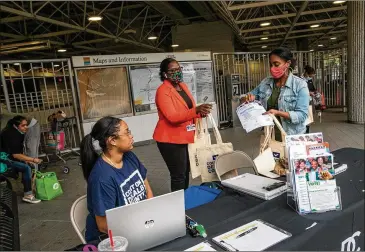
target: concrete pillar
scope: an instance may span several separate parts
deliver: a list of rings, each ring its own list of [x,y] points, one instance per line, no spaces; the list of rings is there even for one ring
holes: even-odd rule
[[[348,18],[347,23],[348,40],[347,75],[347,86],[348,121],[351,123],[364,124],[365,118],[364,102],[365,96],[364,97],[365,85],[365,17],[365,1],[347,1],[347,14]]]

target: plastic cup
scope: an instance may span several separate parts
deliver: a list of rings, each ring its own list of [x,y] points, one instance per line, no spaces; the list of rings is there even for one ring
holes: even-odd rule
[[[110,239],[109,238],[105,239],[99,243],[98,247],[98,251],[126,251],[126,250],[128,246],[128,242],[126,238],[119,236],[113,236],[113,238],[114,246],[112,247],[110,243]]]

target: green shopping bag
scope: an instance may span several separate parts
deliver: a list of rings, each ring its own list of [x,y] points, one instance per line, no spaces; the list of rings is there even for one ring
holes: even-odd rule
[[[7,164],[6,164],[2,162],[0,162],[0,174],[3,173],[5,173],[8,169]],[[8,159],[8,154],[4,152],[0,152],[0,159],[4,161],[7,161]]]
[[[60,184],[58,180],[55,172],[50,172],[42,173],[38,171],[37,170],[35,179],[36,187],[36,198],[42,200],[51,200],[63,194],[63,192]]]

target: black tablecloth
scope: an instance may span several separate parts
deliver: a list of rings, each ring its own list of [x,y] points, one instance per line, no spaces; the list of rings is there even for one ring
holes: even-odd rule
[[[208,204],[187,211],[187,214],[205,227],[208,234],[208,241],[218,235],[257,219],[261,219],[291,233],[292,237],[268,249],[271,250],[336,250],[349,251],[364,250],[364,158],[365,150],[350,148],[345,148],[333,152],[335,161],[341,163],[348,165],[348,170],[336,176],[337,184],[341,188],[342,202],[343,207],[342,211],[329,212],[320,214],[300,215],[290,208],[287,204],[286,194],[269,201],[265,201],[243,194],[238,194],[231,191],[227,191],[225,196],[218,199]],[[184,250],[206,240],[200,237],[196,238],[186,235],[186,236],[167,243],[152,249],[155,250]],[[213,246],[217,249],[220,247]]]

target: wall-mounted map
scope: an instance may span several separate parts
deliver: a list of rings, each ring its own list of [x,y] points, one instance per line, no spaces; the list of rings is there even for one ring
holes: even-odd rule
[[[156,112],[155,98],[156,90],[162,82],[159,75],[159,64],[149,64],[147,65],[130,66],[129,69],[131,84],[133,92],[133,97],[136,113]],[[210,102],[214,102],[214,94],[212,72],[212,62],[180,62],[180,64],[183,69],[183,80],[187,85],[192,93],[197,103]]]

